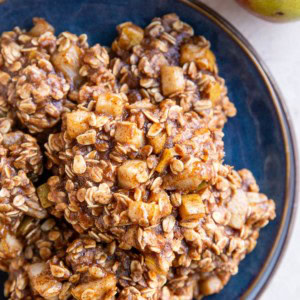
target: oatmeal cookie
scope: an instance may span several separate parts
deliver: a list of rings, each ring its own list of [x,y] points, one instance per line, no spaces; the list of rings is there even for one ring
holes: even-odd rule
[[[97,102],[87,110],[82,108],[65,115],[61,133],[50,135],[47,145],[48,166],[57,174],[50,178],[46,187],[49,211],[57,217],[64,216],[78,232],[87,232],[100,240],[110,241],[116,237],[123,238],[127,228],[132,228],[136,231],[139,227],[161,226],[162,219],[171,214],[173,209],[177,210],[177,194],[197,191],[201,185],[216,179],[218,167],[223,157],[223,133],[219,130],[209,130],[206,122],[195,112],[186,112],[172,100],[166,100],[157,105],[145,100],[130,104],[125,94],[117,94],[109,92],[99,95]],[[120,246],[127,250],[133,246],[139,248],[135,243],[131,245],[125,242]],[[155,249],[154,245],[149,240],[149,247]],[[160,243],[158,238],[155,244]]]
[[[127,252],[116,247],[116,243],[101,244],[88,237],[77,237],[75,232],[65,224],[50,218],[42,222],[36,226],[24,227],[22,233],[25,238],[24,252],[10,264],[10,276],[5,285],[5,295],[11,299],[33,299],[59,297],[59,299],[69,299],[72,295],[73,299],[95,299],[96,294],[99,300],[111,299],[114,295],[118,300],[133,299],[159,299],[160,289],[166,281],[166,276],[149,271],[142,255],[135,253]]]
[[[191,218],[196,206],[194,206],[191,195],[182,196],[182,201],[186,208],[179,212],[183,220],[179,222],[183,238],[180,251],[176,256],[169,272],[168,283],[163,292],[167,295],[175,295],[192,299],[192,295],[200,297],[217,293],[226,285],[231,276],[237,274],[240,261],[255,248],[259,234],[259,230],[275,218],[275,202],[259,192],[256,182],[251,172],[245,169],[237,172],[229,167],[223,168],[223,174],[217,180],[216,184],[206,187],[201,194],[205,208],[205,214],[199,219]]]
[[[236,109],[228,97],[224,81],[219,75],[215,57],[207,40],[201,36],[195,36],[192,27],[182,21],[173,13],[156,18],[144,29],[129,22],[117,26],[118,33],[111,50],[97,44],[89,47],[85,33],[79,36],[65,31],[56,37],[52,26],[43,19],[35,18],[33,28],[27,32],[17,27],[12,31],[3,33],[0,38],[0,269],[10,273],[5,286],[5,296],[12,300],[52,299],[101,300],[185,300],[198,299],[219,292],[238,271],[240,261],[255,248],[260,229],[275,218],[275,202],[261,193],[251,172],[245,169],[238,171],[224,163],[223,127],[228,118],[236,115]],[[50,177],[41,177],[43,167],[47,167]],[[45,148],[40,149],[36,139],[41,144],[46,140]],[[42,153],[48,157],[44,162]]]
[[[16,115],[24,126],[33,134],[50,130],[60,121],[62,113],[72,109],[74,105],[67,97],[70,90],[74,89],[79,80],[79,69],[81,65],[81,57],[88,46],[86,40],[86,35],[77,36],[67,32],[62,33],[57,39],[54,33],[54,28],[43,19],[38,18],[34,18],[34,26],[31,30],[27,32],[17,27],[12,31],[5,32],[1,35],[0,42],[0,114],[4,115],[10,112]]]
[[[119,35],[112,45],[112,50],[115,57],[111,63],[111,68],[121,85],[121,91],[127,93],[130,103],[146,98],[150,99],[154,103],[158,103],[167,98],[174,100],[182,107],[184,111],[194,110],[202,117],[208,119],[210,127],[217,127],[222,128],[228,117],[233,117],[237,113],[234,104],[227,98],[227,89],[222,78],[218,74],[216,59],[210,48],[210,43],[202,36],[195,36],[192,27],[181,21],[176,14],[169,14],[160,18],[156,18],[144,29],[129,22],[123,23],[117,27]]]
[[[5,133],[0,133],[0,220],[2,224],[6,224],[14,233],[24,215],[29,215],[40,219],[46,216],[46,210],[41,207],[40,202],[37,196],[35,187],[32,182],[37,180],[38,176],[41,175],[43,169],[42,158],[42,154],[40,148],[37,143],[36,139],[31,136],[20,131],[13,131]]]

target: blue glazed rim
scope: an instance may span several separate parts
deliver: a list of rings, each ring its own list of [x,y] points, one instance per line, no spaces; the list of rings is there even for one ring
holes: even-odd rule
[[[299,191],[297,186],[298,172],[298,162],[296,140],[293,127],[291,121],[284,99],[274,79],[258,54],[247,40],[238,30],[215,11],[204,4],[196,0],[178,0],[189,6],[208,18],[220,28],[229,35],[229,36],[241,49],[248,57],[256,68],[268,90],[278,117],[284,142],[285,155],[286,159],[286,190],[284,200],[284,208],[283,215],[277,235],[272,248],[263,266],[246,291],[242,295],[241,299],[255,299],[261,295],[269,283],[280,263],[283,257],[290,239],[293,226],[296,218],[298,194]]]
[[[208,19],[224,32],[241,50],[252,63],[268,91],[280,125],[280,129],[283,139],[284,152],[286,164],[286,176],[283,213],[280,222],[278,231],[271,249],[261,269],[239,299],[245,299],[250,300],[259,298],[277,269],[285,251],[289,240],[295,218],[297,205],[297,180],[298,176],[297,172],[297,152],[295,139],[292,126],[283,98],[275,82],[259,56],[247,40],[243,37],[241,33],[224,19],[217,13],[197,0],[175,0],[190,7],[203,16]]]

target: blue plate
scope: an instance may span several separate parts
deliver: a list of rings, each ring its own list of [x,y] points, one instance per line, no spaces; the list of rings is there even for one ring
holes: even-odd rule
[[[211,42],[213,51],[216,55],[221,76],[225,78],[228,88],[230,97],[235,104],[238,110],[237,116],[229,121],[225,127],[225,138],[226,162],[238,168],[248,168],[252,170],[263,192],[275,200],[277,218],[261,231],[257,247],[241,264],[239,273],[231,279],[229,283],[220,294],[207,298],[212,299],[238,299],[242,298],[251,299],[257,298],[275,270],[286,244],[295,209],[296,189],[296,155],[295,144],[284,103],[280,94],[270,75],[253,49],[240,33],[215,12],[203,5],[191,0],[146,0],[19,0],[8,0],[0,6],[0,32],[11,29],[15,26],[30,28],[32,17],[38,16],[46,18],[56,28],[57,32],[68,30],[77,34],[88,33],[90,44],[99,43],[109,46],[116,35],[115,26],[125,21],[131,21],[141,26],[148,24],[153,17],[172,12],[176,13],[186,22],[192,25],[197,35],[203,35]],[[3,274],[2,282],[6,279]]]

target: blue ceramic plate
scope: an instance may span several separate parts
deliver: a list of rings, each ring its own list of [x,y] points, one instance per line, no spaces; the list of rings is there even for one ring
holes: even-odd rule
[[[90,45],[98,42],[104,45],[110,45],[116,34],[115,26],[129,20],[141,26],[148,24],[153,17],[172,12],[176,13],[186,22],[192,25],[197,35],[203,35],[211,42],[213,50],[217,58],[221,76],[225,78],[228,87],[230,99],[234,102],[238,110],[237,116],[229,121],[225,127],[225,138],[226,162],[238,168],[248,168],[252,170],[263,192],[275,200],[277,218],[262,230],[256,249],[241,263],[239,273],[231,279],[229,283],[220,294],[207,298],[212,299],[253,299],[257,297],[270,278],[278,263],[286,244],[295,208],[296,188],[296,153],[294,140],[282,98],[269,74],[253,49],[240,33],[217,14],[205,6],[191,0],[126,0],[8,0],[0,6],[0,32],[11,29],[15,26],[30,27],[32,17],[38,16],[46,18],[56,28],[57,32],[68,30],[77,34],[88,33]]]

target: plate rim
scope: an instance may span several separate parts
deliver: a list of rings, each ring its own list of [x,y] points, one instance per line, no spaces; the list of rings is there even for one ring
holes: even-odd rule
[[[249,58],[259,73],[269,93],[276,111],[284,141],[285,154],[286,158],[286,181],[285,186],[286,188],[284,200],[285,201],[283,215],[275,241],[269,254],[261,269],[242,296],[241,299],[253,299],[262,295],[276,272],[281,263],[288,246],[295,223],[299,197],[299,189],[297,183],[299,173],[298,169],[299,165],[297,143],[293,124],[282,94],[270,71],[252,45],[237,28],[228,21],[217,12],[198,0],[177,0],[193,8],[209,19],[225,32],[241,49]],[[265,277],[265,271],[269,271]]]
[[[191,7],[210,20],[231,38],[241,49],[245,54],[249,58],[260,75],[269,93],[280,124],[280,129],[283,136],[286,160],[286,176],[283,217],[280,222],[280,226],[271,250],[263,266],[255,278],[243,293],[241,299],[247,299],[247,300],[259,298],[270,283],[280,265],[288,247],[295,223],[297,212],[298,214],[299,193],[300,189],[297,184],[299,177],[299,153],[297,147],[297,140],[295,134],[294,127],[287,108],[285,99],[271,73],[259,55],[249,41],[244,37],[242,33],[216,11],[198,0],[175,0]]]

